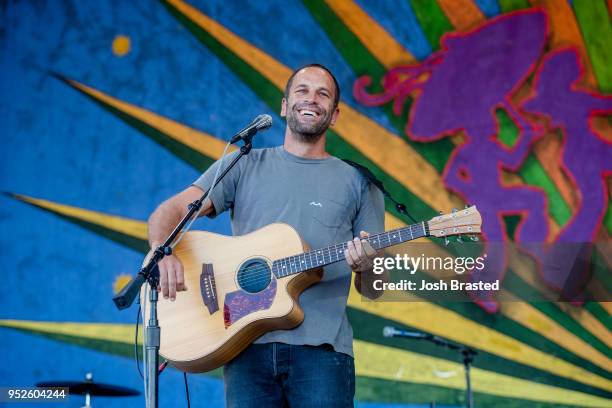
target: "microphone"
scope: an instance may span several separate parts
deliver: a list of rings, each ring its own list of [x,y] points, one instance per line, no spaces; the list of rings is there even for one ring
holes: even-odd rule
[[[383,330],[383,336],[388,338],[395,337],[399,337],[417,339],[426,339],[434,337],[426,333],[407,331],[408,330],[399,329],[390,326],[386,326]]]
[[[265,130],[271,127],[272,123],[272,117],[267,114],[263,114],[256,117],[249,125],[233,136],[230,142],[232,144],[237,142],[241,140],[245,140],[247,142],[259,131]]]

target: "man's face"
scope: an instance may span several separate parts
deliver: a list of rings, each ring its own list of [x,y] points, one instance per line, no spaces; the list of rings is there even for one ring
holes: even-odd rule
[[[304,141],[315,143],[323,135],[330,125],[335,123],[338,113],[338,108],[334,106],[335,88],[333,80],[327,72],[318,67],[308,67],[301,70],[294,76],[293,81],[289,90],[287,99],[283,98],[281,113],[282,117],[287,117],[288,126],[293,133]]]

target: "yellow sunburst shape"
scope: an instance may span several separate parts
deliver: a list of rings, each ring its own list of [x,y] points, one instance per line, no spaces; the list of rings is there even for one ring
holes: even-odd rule
[[[130,52],[131,45],[130,38],[124,35],[117,35],[114,39],[112,44],[112,48],[113,54],[119,57],[123,57]]]
[[[131,280],[132,276],[128,274],[122,274],[118,276],[117,276],[113,284],[113,291],[115,295],[119,293]]]

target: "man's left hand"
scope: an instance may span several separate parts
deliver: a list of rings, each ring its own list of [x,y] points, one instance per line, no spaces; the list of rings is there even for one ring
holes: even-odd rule
[[[352,241],[348,241],[347,248],[344,253],[347,262],[354,272],[358,273],[372,271],[374,259],[377,255],[377,251],[373,248],[365,238],[367,238],[369,234],[364,231],[360,231],[360,237],[355,237]]]

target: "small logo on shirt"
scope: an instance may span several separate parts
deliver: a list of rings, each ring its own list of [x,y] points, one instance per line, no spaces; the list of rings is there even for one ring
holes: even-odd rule
[[[322,207],[322,204],[320,202],[316,202],[312,201],[308,204],[314,206]]]

